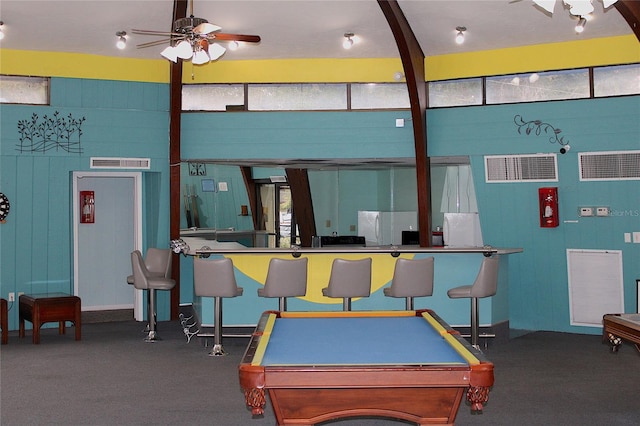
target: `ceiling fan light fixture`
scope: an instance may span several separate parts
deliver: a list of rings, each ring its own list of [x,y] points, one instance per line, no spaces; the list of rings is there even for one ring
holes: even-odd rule
[[[175,46],[177,58],[178,57],[182,59],[190,59],[193,55],[193,50],[191,45],[188,41],[184,40],[180,42]]]
[[[126,47],[126,37],[125,37],[127,33],[124,31],[119,31],[115,34],[118,38],[118,39],[116,43],[116,47],[121,50],[125,49]]]
[[[578,16],[583,16],[588,14],[594,11],[594,7],[591,0],[587,1],[588,0],[563,0],[565,4],[569,5],[570,9],[569,11],[571,15]]]
[[[466,31],[468,29],[464,26],[458,26],[457,28],[456,26],[457,35],[456,33],[455,42],[458,44],[463,44],[465,40],[464,31]]]
[[[200,65],[208,63],[210,60],[209,56],[206,51],[202,50],[199,50],[193,53],[192,62],[195,65]]]
[[[208,50],[208,54],[210,58],[211,61],[214,61],[221,57],[226,51],[224,47],[219,44],[215,43],[211,43],[209,46]]]
[[[172,46],[168,46],[161,52],[161,56],[175,63],[176,63],[178,58],[177,53],[177,49]]]
[[[584,17],[580,17],[580,18],[574,29],[575,29],[575,32],[579,34],[583,32],[587,21],[588,20]]]
[[[0,21],[0,40],[2,40],[3,39],[5,35],[3,30],[4,22],[2,21]]]

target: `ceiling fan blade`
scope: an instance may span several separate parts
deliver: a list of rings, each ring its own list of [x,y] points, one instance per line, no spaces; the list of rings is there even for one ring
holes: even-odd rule
[[[205,22],[196,26],[193,30],[194,33],[204,35],[213,32],[221,30],[221,27],[218,26],[207,22]]]
[[[169,31],[159,31],[149,30],[131,29],[132,33],[136,34],[147,35],[169,36],[183,36],[185,35],[181,33],[177,33]]]
[[[155,46],[170,43],[171,41],[177,39],[172,37],[172,38],[156,40],[155,41],[147,42],[136,45],[136,48],[143,48]]]
[[[254,35],[235,34],[223,33],[214,33],[216,34],[211,34],[206,37],[210,39],[215,39],[225,41],[238,41],[255,43],[259,43],[261,40],[260,36]]]

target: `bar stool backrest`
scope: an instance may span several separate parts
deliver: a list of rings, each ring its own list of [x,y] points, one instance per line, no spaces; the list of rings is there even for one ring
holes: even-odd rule
[[[238,294],[238,288],[235,277],[232,260],[228,258],[216,259],[212,260],[194,257],[194,293],[196,296],[209,297],[236,297]]]
[[[495,295],[497,291],[499,262],[499,256],[494,256],[490,257],[484,257],[480,270],[473,284],[469,295],[474,298],[483,298]]]

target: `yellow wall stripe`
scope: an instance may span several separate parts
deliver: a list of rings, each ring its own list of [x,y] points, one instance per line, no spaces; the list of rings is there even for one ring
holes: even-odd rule
[[[4,49],[0,49],[0,74],[13,75],[23,75],[49,77],[61,77],[144,82],[169,83],[170,64],[166,59],[148,60],[71,53],[24,51]]]
[[[434,56],[425,59],[427,81],[525,72],[575,68],[590,66],[610,65],[640,62],[640,44],[634,35],[628,35],[559,43],[543,44],[513,48]],[[339,82],[392,82],[394,73],[402,70],[400,58],[255,60],[235,61],[225,56],[219,61],[196,67],[190,61],[183,64],[183,82],[188,83]],[[0,73],[5,74],[169,83],[170,62],[164,59],[136,59],[72,53],[28,51],[0,49]]]

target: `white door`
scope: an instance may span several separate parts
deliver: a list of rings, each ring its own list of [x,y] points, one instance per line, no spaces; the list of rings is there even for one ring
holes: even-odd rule
[[[82,299],[82,310],[87,311],[134,308],[134,314],[137,320],[142,316],[142,305],[140,292],[127,283],[127,276],[131,274],[130,252],[141,247],[141,173],[74,172],[73,178],[74,220],[74,293]],[[93,191],[95,199],[95,219],[93,223],[80,223],[79,191]]]

